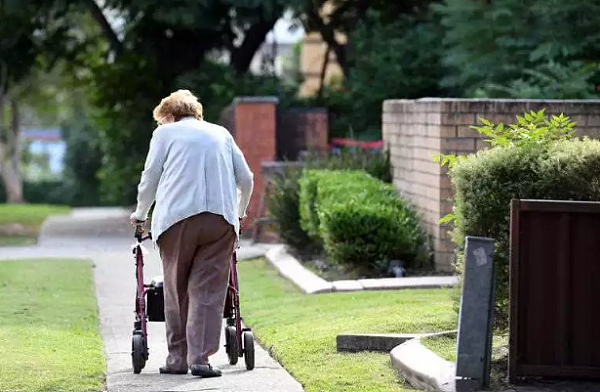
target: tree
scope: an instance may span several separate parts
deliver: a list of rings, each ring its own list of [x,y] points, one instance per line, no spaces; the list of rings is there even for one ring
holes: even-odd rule
[[[600,73],[600,33],[597,28],[600,17],[600,0],[576,0],[568,2],[537,0],[474,1],[470,0],[448,0],[436,7],[446,31],[444,43],[444,63],[447,69],[441,84],[453,90],[454,95],[461,96],[571,98],[587,98],[592,96],[595,82],[599,81]],[[569,85],[566,89],[561,88],[562,84]]]
[[[8,202],[17,203],[23,202],[22,182],[20,172],[20,150],[19,135],[21,124],[21,101],[26,92],[34,72],[44,66],[51,67],[58,56],[66,53],[73,42],[64,24],[57,23],[56,20],[68,21],[64,17],[70,6],[62,3],[57,7],[50,7],[32,2],[23,3],[17,0],[1,0],[0,5],[0,175],[6,189]],[[48,56],[42,58],[43,54]]]
[[[332,85],[325,89],[320,102],[326,104],[330,109],[332,124],[332,134],[337,137],[350,135],[362,139],[379,139],[381,135],[381,109],[384,100],[392,98],[415,98],[444,95],[444,91],[439,88],[439,80],[442,76],[441,59],[441,50],[437,44],[443,35],[438,19],[431,12],[420,15],[399,15],[393,19],[383,12],[370,10],[349,36],[349,49],[351,65],[346,76],[336,85]]]
[[[428,12],[429,6],[434,0],[404,0],[400,1],[380,0],[306,0],[294,8],[297,16],[303,23],[306,30],[319,32],[323,40],[333,52],[345,76],[347,76],[352,66],[353,58],[350,52],[352,47],[343,37],[347,37],[355,31],[356,27],[366,19],[369,11],[376,11],[382,16],[384,24],[392,22],[402,15],[423,15]]]
[[[280,90],[271,82],[262,83],[247,74],[251,61],[269,32],[288,6],[296,5],[294,1],[275,0],[237,1],[228,0],[214,1],[183,0],[176,2],[166,2],[158,0],[108,0],[101,2],[94,0],[31,0],[23,7],[20,0],[3,0],[12,11],[14,29],[0,30],[0,41],[5,42],[13,30],[23,32],[18,35],[31,42],[32,63],[42,62],[50,68],[59,60],[65,60],[71,67],[68,72],[85,87],[91,104],[97,108],[94,116],[100,129],[99,144],[105,156],[104,166],[99,174],[107,200],[117,203],[132,202],[135,195],[135,185],[143,164],[150,134],[155,126],[150,115],[152,109],[163,96],[180,87],[193,89],[206,104],[211,120],[236,92],[244,91],[254,93],[261,90],[259,86],[268,86],[273,94]],[[58,43],[57,50],[46,45],[53,31],[60,32],[69,44]],[[4,28],[9,16],[0,14],[0,25]],[[37,35],[44,37],[43,43],[36,44]],[[22,67],[26,75],[32,67]],[[214,96],[216,103],[205,101]],[[231,67],[222,64],[224,58]],[[206,84],[192,84],[201,81]]]

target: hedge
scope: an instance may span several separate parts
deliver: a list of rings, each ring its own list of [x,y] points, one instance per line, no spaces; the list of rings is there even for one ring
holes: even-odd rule
[[[387,268],[390,260],[403,260],[405,268],[416,268],[423,261],[417,257],[424,238],[415,211],[398,194],[393,185],[385,183],[362,171],[306,170],[300,180],[300,216],[301,226],[314,238],[322,244],[329,260],[336,263],[344,264],[362,273],[380,273]]]
[[[301,228],[300,221],[299,201],[300,195],[299,179],[304,169],[362,170],[387,183],[391,182],[391,175],[388,151],[349,151],[343,150],[338,153],[323,156],[317,155],[307,156],[300,167],[289,167],[282,171],[275,174],[268,194],[267,205],[269,215],[273,218],[276,229],[282,241],[304,257],[310,258],[321,251],[322,245],[318,236],[311,238],[306,231]]]
[[[546,129],[547,135],[528,142],[514,140],[457,160],[451,165],[449,173],[455,190],[453,231],[453,241],[457,244],[458,252],[456,267],[458,273],[463,273],[463,261],[464,239],[466,235],[490,237],[495,239],[496,287],[496,326],[501,329],[507,327],[508,317],[510,206],[511,199],[535,199],[596,201],[600,200],[600,141],[572,139],[569,133],[555,141],[556,131],[565,131],[550,124]]]

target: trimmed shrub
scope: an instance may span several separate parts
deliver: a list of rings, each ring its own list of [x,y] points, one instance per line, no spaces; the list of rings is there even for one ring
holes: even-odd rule
[[[572,123],[566,118],[555,117],[548,119],[541,112],[519,117],[518,124],[505,128],[490,124],[486,125],[483,130],[490,138],[494,148],[454,160],[449,171],[455,191],[453,222],[453,241],[457,244],[458,254],[456,268],[459,273],[463,273],[463,261],[464,239],[466,235],[493,237],[496,243],[494,258],[496,265],[496,328],[505,329],[508,321],[508,305],[510,210],[510,199],[536,199],[596,201],[600,200],[600,141],[585,139],[572,139]],[[497,135],[490,133],[490,129],[500,129]]]
[[[320,242],[321,238],[319,212],[323,203],[340,201],[350,197],[355,198],[361,198],[367,194],[375,181],[379,181],[363,171],[316,170],[305,170],[299,181],[300,185],[300,196],[299,200],[300,218],[300,224],[303,230],[315,241]],[[371,197],[382,197],[381,194],[370,194]],[[389,197],[386,201],[393,200],[393,198]]]
[[[300,225],[300,187],[298,181],[302,174],[303,168],[291,167],[274,176],[267,201],[268,214],[275,220],[274,224],[279,235],[283,242],[299,253],[305,255],[315,254],[322,250],[320,246],[320,239],[318,235],[312,239]],[[389,153],[378,151],[353,151],[343,150],[336,154],[332,154],[325,156],[311,156],[303,162],[305,168],[349,169],[362,170],[385,182],[391,182],[391,178],[389,162]]]
[[[297,168],[288,168],[281,174],[275,176],[267,201],[268,214],[274,218],[277,231],[282,241],[293,249],[302,254],[311,255],[315,250],[315,246],[314,242],[300,225],[299,196],[300,187],[298,182],[301,174],[301,170]]]
[[[415,212],[404,200],[400,199],[394,187],[379,180],[362,171],[305,170],[300,182],[300,213],[301,225],[311,236],[322,243],[329,260],[333,262],[346,265],[363,274],[381,273],[385,270],[391,260],[403,260],[405,268],[418,267],[417,254],[424,241],[424,237]]]

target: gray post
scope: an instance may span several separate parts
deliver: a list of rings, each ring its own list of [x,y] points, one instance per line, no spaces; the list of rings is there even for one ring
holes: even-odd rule
[[[456,387],[461,390],[472,389],[481,389],[488,386],[491,367],[492,328],[494,311],[494,264],[492,259],[494,250],[494,239],[466,236],[465,262],[458,331],[456,374]]]

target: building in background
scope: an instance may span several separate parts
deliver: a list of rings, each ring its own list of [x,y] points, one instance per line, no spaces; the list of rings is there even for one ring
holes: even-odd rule
[[[24,180],[31,181],[36,181],[56,179],[61,177],[64,167],[63,161],[66,150],[66,144],[61,135],[61,130],[57,128],[31,127],[24,127],[21,131],[21,140],[23,149],[22,154],[22,175]]]
[[[328,47],[327,43],[323,40],[319,32],[310,32],[303,37],[302,50],[300,66],[304,81],[300,89],[299,95],[304,97],[316,95],[320,88],[323,79],[324,86],[334,81],[339,80],[343,77],[343,72],[332,49],[329,52],[328,60],[326,55]],[[324,20],[327,21],[326,16],[330,14],[333,10],[333,6],[330,2],[326,2],[320,11],[321,15],[325,16]],[[346,43],[346,37],[342,34],[336,32],[336,40],[342,44]]]
[[[282,78],[291,78],[297,72],[303,80],[299,90],[299,95],[303,97],[313,96],[320,90],[322,79],[325,85],[342,78],[343,73],[338,63],[334,51],[330,51],[328,60],[326,60],[327,46],[319,32],[312,32],[306,33],[300,22],[293,19],[292,14],[288,13],[276,23],[275,27],[267,36],[265,41],[251,63],[251,71],[256,74],[270,73]],[[329,2],[322,9],[322,14],[326,15],[332,11],[332,6]],[[342,34],[338,33],[336,37],[339,43],[345,43],[347,38]]]

